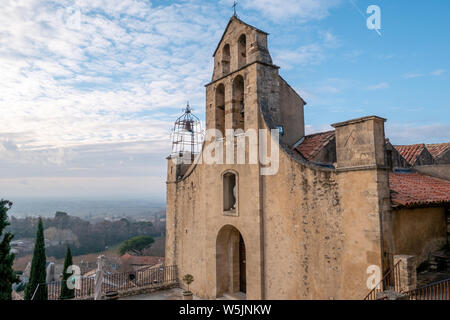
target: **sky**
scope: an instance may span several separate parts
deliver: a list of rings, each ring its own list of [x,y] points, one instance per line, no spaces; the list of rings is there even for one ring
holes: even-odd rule
[[[166,1],[132,0],[0,0],[0,198],[86,198],[164,200],[167,156],[170,152],[170,130],[188,100],[200,120],[205,118],[205,84],[211,80],[213,63],[212,55],[233,12],[231,0],[210,1],[190,0]],[[269,33],[269,47],[274,63],[281,67],[280,73],[307,102],[305,117],[307,134],[331,129],[329,124],[368,115],[387,117],[386,134],[394,144],[450,142],[450,2],[441,0],[419,1],[395,0],[240,0],[237,7],[238,16],[243,20]],[[378,5],[381,13],[381,31],[369,30],[366,22],[368,5]]]

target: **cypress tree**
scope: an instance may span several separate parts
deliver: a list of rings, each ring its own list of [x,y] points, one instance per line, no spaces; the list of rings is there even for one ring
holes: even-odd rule
[[[37,231],[32,262],[30,273],[30,277],[29,282],[25,290],[25,300],[31,300],[35,291],[37,292],[32,300],[48,300],[48,292],[46,282],[46,259],[45,248],[44,233],[42,220],[40,217],[39,219]],[[35,290],[40,285],[37,291]]]
[[[15,255],[10,252],[10,243],[13,238],[12,234],[8,232],[4,232],[4,230],[9,224],[7,217],[7,211],[11,208],[12,204],[11,202],[2,199],[0,202],[0,267],[0,300],[12,300],[12,284],[16,281],[16,277],[13,270],[13,263]],[[1,237],[3,234],[3,240]]]
[[[67,279],[69,279],[72,274],[67,272],[68,267],[72,265],[73,264],[71,251],[69,245],[67,248],[66,255],[64,263],[63,277],[62,282],[60,299],[62,300],[67,299],[73,299],[75,296],[75,290],[73,289],[69,289],[67,285]]]

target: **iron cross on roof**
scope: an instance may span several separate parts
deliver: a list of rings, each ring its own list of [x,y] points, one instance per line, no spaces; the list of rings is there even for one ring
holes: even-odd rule
[[[235,0],[233,6],[234,12],[234,16],[237,17],[237,15],[236,8],[238,4]]]

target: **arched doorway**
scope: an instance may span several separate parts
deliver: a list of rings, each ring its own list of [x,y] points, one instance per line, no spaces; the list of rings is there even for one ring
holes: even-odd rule
[[[225,293],[246,293],[247,286],[246,281],[247,277],[246,270],[246,249],[244,240],[238,229],[230,225],[226,225],[220,230],[217,237],[216,246],[216,267],[217,289],[217,297],[221,297]]]

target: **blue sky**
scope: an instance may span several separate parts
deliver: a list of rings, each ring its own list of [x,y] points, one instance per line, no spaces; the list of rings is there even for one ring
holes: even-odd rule
[[[127,0],[3,0],[0,11],[0,197],[45,197],[144,198],[162,200],[165,194],[166,156],[170,150],[170,128],[188,99],[198,116],[204,120],[205,85],[212,78],[212,54],[232,13],[232,1],[207,1],[189,0],[167,1]],[[387,118],[386,133],[394,144],[450,142],[450,26],[448,1],[364,0],[286,0],[281,2],[264,0],[240,0],[237,13],[241,19],[269,33],[269,47],[275,64],[281,67],[280,73],[308,102],[305,117],[308,133],[327,130],[332,123],[372,114]],[[381,10],[381,36],[366,27],[366,10],[369,5],[378,5]]]

